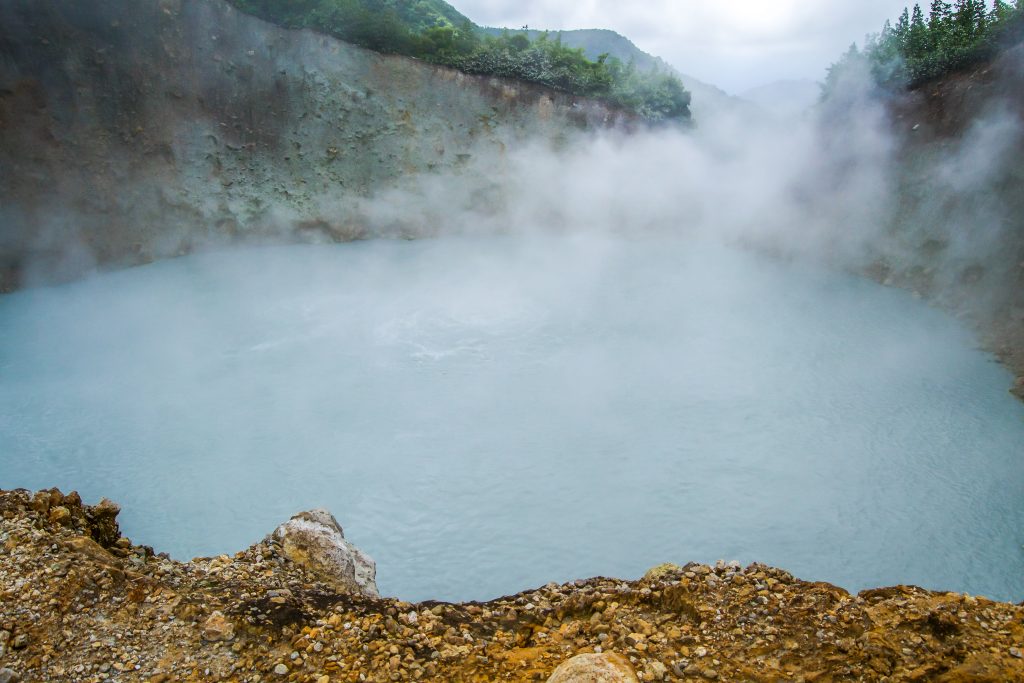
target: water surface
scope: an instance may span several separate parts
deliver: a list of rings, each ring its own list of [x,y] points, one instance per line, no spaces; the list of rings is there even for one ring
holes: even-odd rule
[[[129,536],[180,558],[237,551],[298,510],[322,505],[336,513],[350,539],[376,558],[381,592],[409,599],[485,599],[554,581],[597,575],[636,577],[655,563],[733,559],[777,564],[803,578],[830,581],[851,589],[905,582],[1020,601],[1024,596],[1024,409],[1006,393],[1010,378],[958,322],[906,295],[862,281],[690,241],[562,238],[462,240],[249,249],[184,258],[0,298],[0,486],[76,488],[91,502],[105,495],[123,504],[122,525]]]

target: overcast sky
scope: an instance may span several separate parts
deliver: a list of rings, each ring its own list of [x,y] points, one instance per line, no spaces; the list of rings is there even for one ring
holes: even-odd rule
[[[861,45],[865,33],[878,31],[886,19],[896,20],[907,0],[826,0],[819,2],[788,0],[730,0],[718,3],[684,0],[449,0],[455,7],[479,24],[517,28],[527,25],[540,29],[608,28],[625,35],[645,51],[665,59],[680,71],[736,94],[756,86],[783,79],[822,80],[826,68],[854,41]],[[929,2],[921,0],[926,12]]]

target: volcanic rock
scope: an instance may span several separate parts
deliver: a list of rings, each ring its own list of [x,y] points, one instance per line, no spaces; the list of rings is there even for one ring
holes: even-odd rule
[[[211,642],[232,640],[234,636],[234,626],[232,622],[226,618],[222,612],[215,610],[203,624],[202,635],[203,639]]]
[[[621,655],[613,653],[580,654],[564,662],[556,668],[547,683],[640,683],[629,661]]]
[[[321,509],[298,513],[274,531],[271,537],[281,545],[282,554],[293,562],[305,568],[320,580],[344,592],[356,593],[374,597],[380,596],[375,582],[376,566],[374,560],[346,540],[341,526],[329,511]]]

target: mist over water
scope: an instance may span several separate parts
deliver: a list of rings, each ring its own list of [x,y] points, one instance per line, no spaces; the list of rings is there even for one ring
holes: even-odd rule
[[[702,238],[575,233],[233,250],[173,260],[0,298],[0,481],[6,486],[76,488],[87,500],[105,496],[120,502],[125,533],[178,558],[235,551],[255,541],[297,510],[326,506],[342,521],[349,538],[377,559],[380,590],[407,599],[486,599],[546,583],[596,575],[634,577],[661,561],[759,560],[852,589],[903,582],[1019,600],[1023,592],[1024,407],[1007,396],[1008,372],[974,347],[973,337],[960,323],[901,292],[810,266],[773,261]]]
[[[907,583],[1017,601],[1024,599],[1024,407],[1006,392],[1012,380],[959,321],[910,296],[852,276],[879,262],[925,273],[937,301],[946,289],[1002,316],[1022,266],[1005,239],[1021,213],[1005,203],[1016,178],[1023,126],[1013,108],[982,108],[964,134],[906,159],[885,106],[853,72],[830,107],[784,121],[749,110],[707,112],[695,128],[529,135],[525,129],[431,153],[459,159],[415,175],[396,167],[406,150],[385,146],[337,163],[380,165],[370,188],[303,178],[266,150],[251,167],[250,147],[222,152],[238,171],[229,184],[191,157],[190,136],[167,136],[176,157],[182,225],[148,224],[142,207],[165,204],[169,170],[136,172],[137,145],[102,153],[118,171],[115,208],[83,215],[77,192],[0,209],[0,246],[12,249],[28,239],[24,284],[47,285],[126,258],[161,257],[244,241],[347,236],[435,238],[416,241],[223,249],[0,297],[0,487],[78,489],[88,502],[106,496],[122,504],[121,526],[133,539],[179,558],[239,551],[303,508],[327,507],[341,520],[349,539],[377,559],[380,591],[406,599],[486,599],[547,583],[597,575],[636,577],[658,562],[761,561],[851,589]],[[290,151],[297,143],[290,129],[261,131]],[[199,137],[204,129],[186,113],[171,121]],[[322,63],[321,43],[288,59]],[[308,134],[305,150],[335,142]],[[940,245],[922,262],[921,245]],[[920,122],[900,120],[907,136]]]

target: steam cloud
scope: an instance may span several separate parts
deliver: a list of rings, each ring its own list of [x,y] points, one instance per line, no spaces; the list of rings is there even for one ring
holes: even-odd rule
[[[257,257],[231,267],[216,259],[191,265],[188,294],[166,282],[144,292],[123,291],[114,310],[98,310],[89,288],[71,290],[60,314],[23,313],[26,349],[56,350],[44,358],[75,358],[61,346],[70,338],[90,367],[54,365],[81,405],[115,404],[114,412],[136,435],[127,447],[145,455],[169,444],[196,466],[182,468],[174,458],[125,458],[129,474],[149,488],[128,495],[158,499],[171,520],[179,502],[222,507],[203,496],[201,483],[220,480],[202,469],[220,463],[237,479],[232,491],[262,491],[266,481],[326,498],[344,490],[348,514],[371,528],[377,509],[397,510],[409,519],[377,521],[376,537],[388,538],[388,528],[419,529],[423,558],[432,552],[438,518],[421,519],[402,491],[391,491],[390,506],[365,498],[370,482],[388,482],[391,468],[420,468],[423,498],[479,494],[471,452],[456,491],[443,464],[416,461],[419,434],[402,432],[409,423],[445,431],[445,416],[428,386],[416,393],[396,382],[387,410],[362,403],[360,392],[380,380],[371,365],[388,362],[393,346],[408,347],[431,363],[450,353],[486,353],[494,337],[518,342],[538,326],[536,300],[570,321],[579,306],[602,306],[599,271],[628,238],[653,234],[720,243],[872,275],[914,289],[978,316],[1013,310],[1020,272],[1020,193],[1014,190],[1023,129],[1016,108],[996,103],[980,113],[961,139],[943,145],[928,134],[929,121],[890,119],[891,104],[871,89],[866,73],[849,72],[841,85],[842,98],[792,121],[745,109],[711,112],[690,131],[663,129],[579,133],[553,144],[536,141],[502,151],[491,143],[466,150],[467,163],[454,170],[408,175],[363,197],[331,187],[311,191],[300,207],[269,194],[250,222],[223,230],[213,219],[222,210],[213,191],[208,204],[192,207],[213,248],[241,241],[292,241],[311,216],[333,226],[357,225],[370,236],[517,235],[526,240],[438,241],[430,262],[457,262],[457,276],[440,282],[392,267],[403,256],[382,242],[351,249],[358,266],[339,274],[335,264],[297,268]],[[608,351],[568,353],[566,379],[537,412],[578,434],[589,434],[600,398],[631,382]],[[40,282],[53,280],[53,268],[73,270],[108,260],[86,239],[74,239],[80,216],[56,200],[52,209],[23,217],[14,206],[4,206],[2,220],[32,226],[38,250],[62,254],[34,264]],[[772,276],[754,276],[713,248],[707,262],[680,273],[658,296],[670,303],[675,292],[715,288],[702,329],[725,324],[729,288],[785,293]],[[717,409],[745,404],[770,432],[763,394],[785,380],[788,366],[758,382],[736,362],[731,377],[678,363],[697,395]],[[858,382],[866,355],[881,360],[880,382],[898,396],[899,381],[922,367],[941,367],[948,349],[925,354],[927,335],[895,340],[886,330],[842,368]],[[491,421],[530,450],[532,441],[507,417],[504,388],[518,381],[496,369],[490,378],[455,373],[440,380],[459,401],[453,411]],[[366,333],[379,336],[359,345],[375,349],[350,363],[367,375],[341,392],[350,414],[335,416],[336,380],[318,371],[338,358],[308,342]],[[244,521],[249,539],[294,510],[284,496],[257,519],[245,508],[227,510],[207,527],[226,534]],[[51,472],[79,473],[75,458],[90,462],[98,497],[105,482],[106,452],[127,446],[97,441],[77,452],[63,453]],[[568,449],[561,461],[530,461],[565,477],[537,475],[549,488],[543,500],[560,500],[560,482],[588,476],[584,451]],[[345,472],[339,474],[331,453],[352,425],[390,419],[387,444],[376,434],[350,444]],[[472,525],[486,526],[523,502],[490,491],[474,500]],[[125,178],[118,210],[160,190],[160,177]],[[221,396],[198,397],[220,378],[225,365],[242,368],[245,385]],[[192,298],[216,297],[223,282],[246,284],[244,300],[193,306]],[[747,347],[747,323],[759,313],[753,305],[730,324],[736,359]],[[761,320],[775,349],[792,350],[790,331],[761,311]],[[609,411],[601,427],[622,443],[636,427]],[[660,356],[632,353],[647,380],[661,378]],[[421,570],[404,543],[381,565]],[[295,451],[318,460],[323,481],[306,482]],[[833,500],[809,483],[811,511],[831,510]],[[616,480],[594,476],[583,496],[596,489],[612,500]],[[324,360],[296,373],[284,350]],[[247,362],[279,351],[283,360],[246,375]],[[966,462],[953,467],[978,479],[984,491],[991,473]],[[158,235],[157,255],[174,255],[179,235]],[[618,462],[615,474],[640,486],[641,468]],[[168,499],[153,480],[181,481],[178,501]],[[389,444],[398,459],[382,463],[363,456]],[[525,529],[505,544],[542,547]],[[504,247],[523,250],[512,265],[494,256]],[[696,351],[716,350],[717,339],[694,336]],[[471,549],[453,560],[487,570]],[[256,331],[235,337],[229,327],[235,317]],[[303,277],[320,284],[317,298],[303,291]],[[278,457],[250,462],[257,447]],[[291,434],[280,425],[306,425],[309,433]],[[741,476],[756,479],[761,470],[736,466]],[[524,262],[536,270],[536,281],[523,281]],[[814,447],[783,449],[811,459]],[[921,438],[907,423],[899,423],[909,440]],[[204,167],[191,182],[212,183]],[[154,307],[166,321],[147,324]],[[730,453],[707,467],[729,466]],[[894,545],[880,554],[895,557],[903,550]],[[181,529],[182,536],[201,537],[199,529]],[[549,240],[551,233],[570,234],[571,240]],[[756,524],[761,510],[742,510]],[[296,289],[267,291],[285,281]],[[122,337],[139,341],[122,349]]]
[[[892,120],[889,101],[872,87],[868,74],[851,70],[840,85],[842,96],[791,121],[744,109],[719,111],[698,122],[696,130],[655,129],[629,133],[615,131],[581,135],[559,150],[537,142],[499,155],[476,153],[474,166],[451,173],[411,177],[359,204],[357,211],[378,233],[431,234],[542,233],[547,231],[616,234],[657,231],[718,240],[790,257],[801,257],[858,273],[884,262],[889,268],[928,270],[927,283],[903,283],[938,296],[957,284],[965,268],[984,266],[992,290],[1002,290],[1019,265],[1020,220],[1013,194],[1006,187],[1023,141],[1021,116],[997,100],[982,110],[959,141],[916,145],[914,136],[927,134],[928,121]],[[980,302],[1005,304],[1005,292],[973,293]],[[325,201],[322,212],[351,211]],[[927,250],[938,243],[941,253]]]

